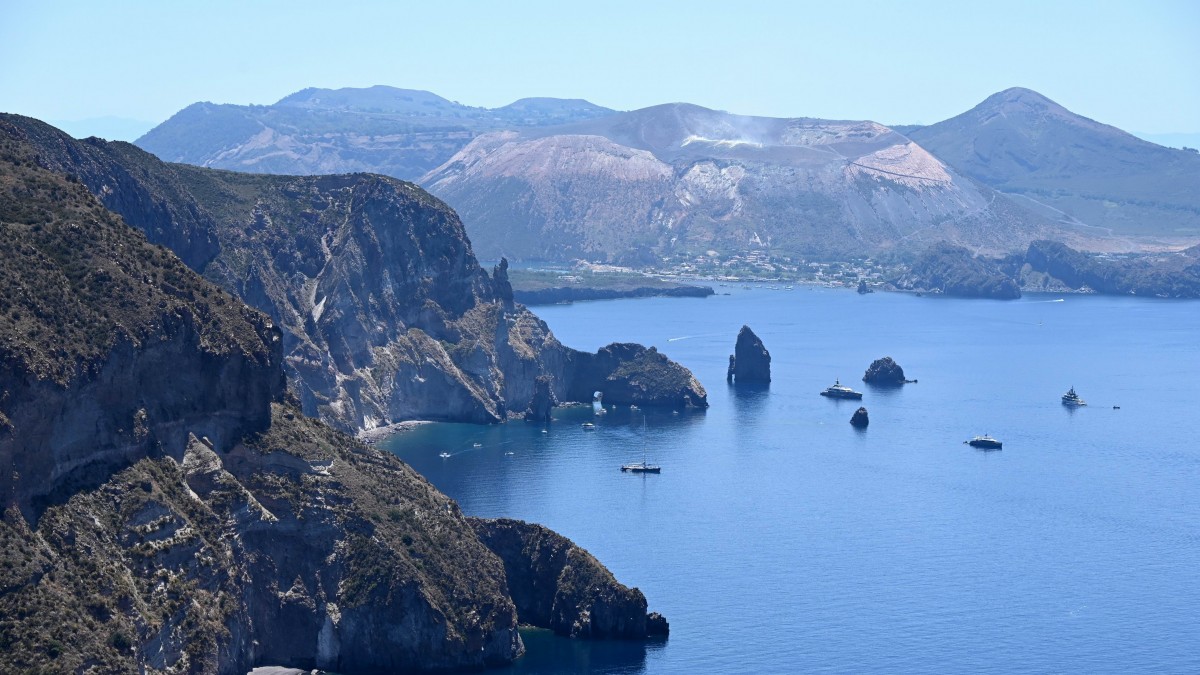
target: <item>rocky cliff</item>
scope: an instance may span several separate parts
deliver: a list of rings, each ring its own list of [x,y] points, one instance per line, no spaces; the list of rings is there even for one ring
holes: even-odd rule
[[[479,537],[504,563],[508,589],[516,605],[520,622],[550,629],[559,634],[574,637],[641,638],[653,635],[667,635],[667,621],[657,613],[647,614],[646,598],[637,588],[631,589],[619,583],[594,557],[565,538],[541,526],[510,519],[485,520],[472,518],[471,523]]]
[[[478,266],[457,214],[416,186],[376,175],[298,177],[239,174],[166,164],[128,144],[74,140],[44,124],[17,116],[4,116],[4,132],[37,148],[37,163],[82,181],[104,204],[144,231],[151,241],[170,246],[197,271],[269,315],[280,330],[289,385],[305,411],[345,430],[365,429],[409,418],[495,423],[528,408],[538,375],[549,375],[557,399],[589,401],[608,375],[587,379],[596,370],[571,366],[607,360],[602,354],[593,358],[562,346],[539,318],[514,302],[503,264],[492,277]],[[640,398],[635,387],[625,391],[638,403],[654,405],[658,399]],[[695,403],[704,400],[701,387],[687,394]]]
[[[197,277],[172,254],[152,244],[98,204],[83,186],[38,167],[32,147],[0,132],[0,241],[5,254],[0,257],[0,466],[0,488],[10,503],[22,503],[30,516],[79,487],[94,486],[108,474],[153,451],[181,452],[189,432],[205,437],[222,450],[242,436],[267,425],[270,401],[284,390],[280,336],[270,320]]]
[[[458,507],[400,461],[313,420],[286,400],[280,334],[269,319],[193,273],[179,259],[109,213],[82,185],[45,169],[37,146],[0,133],[0,287],[0,460],[6,509],[0,524],[0,672],[179,672],[240,674],[262,663],[354,673],[462,670],[509,663],[523,652],[503,562],[484,545]]]
[[[1200,246],[1175,252],[1118,256],[1100,256],[1083,253],[1058,242],[1037,241],[1031,243],[1024,255],[1011,256],[1006,262],[1007,271],[1025,287],[1031,290],[1056,291],[1075,291],[1170,298],[1200,298]]]
[[[910,267],[891,282],[896,288],[966,298],[1015,299],[1020,297],[1020,289],[1016,282],[1001,269],[998,261],[974,255],[966,249],[943,242],[932,246],[919,255]]]
[[[731,382],[747,384],[752,383],[765,384],[771,382],[770,369],[771,358],[761,339],[745,324],[739,331],[735,345],[735,353],[731,355],[726,379]]]

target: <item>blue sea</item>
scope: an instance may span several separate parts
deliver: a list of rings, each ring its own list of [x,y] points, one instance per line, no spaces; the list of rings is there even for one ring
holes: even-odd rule
[[[638,587],[671,624],[671,638],[659,643],[576,642],[535,630],[526,634],[530,655],[505,672],[686,673],[888,672],[897,673],[1198,673],[1200,661],[1200,303],[1117,297],[1031,295],[1017,301],[966,300],[797,286],[794,290],[731,286],[711,298],[621,300],[535,308],[564,344],[591,351],[616,340],[652,345],[693,370],[707,388],[711,407],[703,413],[560,407],[547,433],[533,425],[428,425],[393,437],[384,444],[476,516],[521,518],[553,527],[598,557],[625,584]],[[741,325],[750,324],[772,354],[773,382],[767,390],[728,387],[723,376]],[[860,381],[872,359],[892,355],[916,382],[897,390],[875,390]],[[837,379],[864,392],[862,402],[829,400],[817,394]],[[618,466],[641,459],[643,447],[661,475],[624,475]],[[978,451],[962,441],[986,432],[1004,441],[1003,451]],[[1062,407],[1059,397],[1072,385],[1091,405],[1076,411]],[[847,422],[860,404],[869,409],[870,428],[858,431]]]

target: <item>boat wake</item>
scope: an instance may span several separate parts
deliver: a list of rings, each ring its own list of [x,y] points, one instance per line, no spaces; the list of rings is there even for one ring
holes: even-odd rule
[[[711,337],[723,335],[720,333],[713,333],[711,334],[693,335],[668,338],[666,342],[672,342],[689,339]]]

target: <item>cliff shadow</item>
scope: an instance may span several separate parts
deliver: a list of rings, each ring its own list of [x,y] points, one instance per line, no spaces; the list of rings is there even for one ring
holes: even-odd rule
[[[551,630],[532,628],[522,628],[520,632],[526,647],[526,654],[509,668],[489,672],[517,675],[555,675],[568,672],[581,673],[595,672],[633,674],[645,672],[647,654],[664,648],[667,639],[637,640],[581,640],[555,635]]]
[[[874,397],[885,398],[893,398],[901,394],[906,385],[902,384],[888,384],[864,383],[865,389],[868,392]]]
[[[769,399],[770,383],[740,383],[735,382],[726,384],[735,409],[739,415],[758,415],[763,411]]]

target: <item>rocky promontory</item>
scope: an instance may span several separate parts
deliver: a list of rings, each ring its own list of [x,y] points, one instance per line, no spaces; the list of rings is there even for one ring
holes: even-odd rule
[[[346,431],[360,431],[413,419],[497,423],[530,409],[540,376],[549,377],[552,394],[560,400],[591,401],[592,390],[573,396],[619,372],[612,384],[638,405],[680,405],[680,396],[657,394],[673,385],[652,383],[652,371],[639,372],[632,363],[614,364],[607,354],[585,354],[561,345],[538,317],[515,301],[505,260],[490,275],[479,266],[458,216],[450,208],[415,185],[379,175],[274,176],[241,174],[165,163],[131,145],[94,139],[78,141],[49,126],[23,116],[0,116],[5,135],[35,147],[39,165],[84,184],[104,205],[144,232],[151,242],[168,246],[194,270],[268,315],[279,330],[289,389],[305,413]],[[655,359],[642,359],[636,350],[628,355],[659,374],[666,372]],[[693,405],[703,406],[702,387],[685,393]]]
[[[171,672],[239,675],[260,664],[355,673],[476,670],[510,663],[523,653],[515,604],[508,590],[504,563],[484,544],[456,504],[393,455],[371,448],[303,413],[285,388],[284,351],[274,321],[194,273],[172,254],[109,213],[76,179],[44,169],[38,151],[0,120],[0,285],[6,292],[0,315],[0,487],[7,504],[0,522],[0,672]],[[603,569],[594,559],[570,556],[582,577],[562,570],[563,579],[599,579]],[[580,635],[624,626],[617,619],[581,624]],[[604,603],[625,597],[614,591],[582,605],[603,616]]]
[[[871,362],[862,379],[866,383],[878,386],[900,386],[910,381],[905,378],[904,370],[889,355]]]
[[[567,400],[579,402],[591,402],[595,392],[600,392],[605,403],[645,405],[678,409],[685,408],[704,409],[708,407],[706,390],[690,371],[657,351],[655,347],[648,348],[632,343],[613,343],[601,349],[595,354],[573,352],[571,360],[565,370],[569,385]]]
[[[897,289],[968,298],[1017,299],[1022,295],[1016,282],[1002,271],[998,261],[976,256],[965,248],[942,242],[930,247],[919,255],[904,273],[891,280],[892,285]]]
[[[727,381],[737,383],[748,384],[752,383],[761,384],[768,384],[771,380],[770,369],[771,357],[761,340],[747,325],[743,325],[738,334],[735,346],[735,353],[730,358],[727,373]]]
[[[666,635],[669,629],[666,619],[657,613],[647,614],[647,602],[640,590],[624,586],[590,554],[567,539],[542,526],[509,519],[490,520],[469,518],[471,524],[480,538],[504,563],[508,591],[515,602],[519,622],[553,630],[557,634],[573,637],[609,638],[643,638],[654,635]]]

